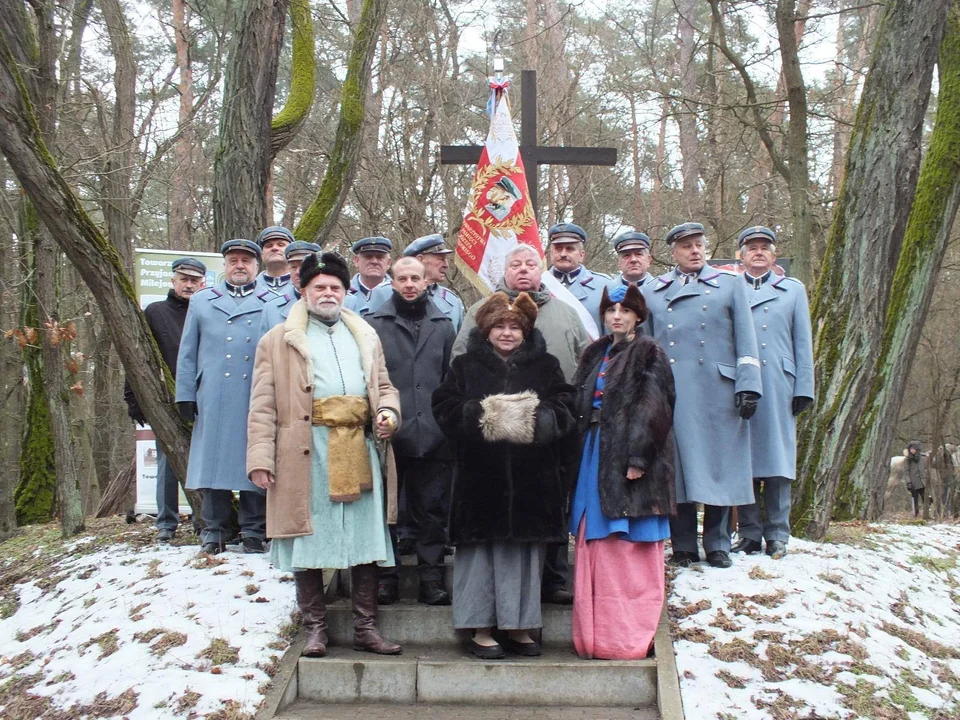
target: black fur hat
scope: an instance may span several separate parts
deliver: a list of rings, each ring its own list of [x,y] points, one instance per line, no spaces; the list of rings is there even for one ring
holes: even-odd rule
[[[319,274],[331,275],[341,280],[345,290],[350,286],[350,273],[346,263],[337,253],[325,252],[321,254],[317,253],[312,253],[306,256],[301,265],[299,273],[300,287],[305,289],[310,281]]]

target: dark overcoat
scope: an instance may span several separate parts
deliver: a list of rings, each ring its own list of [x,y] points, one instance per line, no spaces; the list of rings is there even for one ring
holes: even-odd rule
[[[614,518],[676,514],[675,485],[675,449],[672,429],[675,398],[674,379],[666,354],[654,340],[638,333],[634,340],[613,345],[604,376],[604,387],[600,417],[600,444],[598,480],[602,512],[606,517]],[[578,447],[582,447],[589,425],[598,371],[612,338],[608,335],[592,343],[585,352],[574,380],[578,395]],[[628,481],[626,475],[629,466],[644,470],[643,478]]]
[[[535,329],[529,339],[504,363],[476,328],[471,332],[466,352],[454,359],[443,383],[433,394],[433,411],[439,427],[456,445],[457,459],[452,490],[449,531],[452,543],[467,543],[497,541],[536,542],[562,541],[567,538],[566,519],[570,485],[561,465],[563,446],[575,429],[575,394],[572,386],[566,383],[558,361],[546,352],[545,340]],[[481,401],[493,396],[520,393],[524,391],[536,393],[538,400],[532,420],[534,429],[532,443],[523,445],[507,442],[486,441],[481,427],[484,411]]]
[[[144,311],[148,325],[156,341],[162,357],[175,379],[177,371],[177,357],[190,300],[180,299],[171,288],[164,300],[151,303]],[[128,381],[124,382],[124,398],[127,403],[131,417],[142,414],[137,400]]]
[[[413,322],[398,314],[393,296],[365,318],[380,338],[391,383],[399,392],[404,423],[392,440],[395,453],[403,457],[422,458],[435,451],[443,444],[444,436],[432,415],[432,393],[444,380],[456,334],[451,321],[432,301],[426,302],[426,312],[417,332]]]

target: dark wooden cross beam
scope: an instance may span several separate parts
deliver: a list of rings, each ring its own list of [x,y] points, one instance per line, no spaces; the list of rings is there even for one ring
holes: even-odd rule
[[[524,70],[521,74],[521,120],[520,151],[526,169],[530,200],[536,214],[538,207],[538,166],[545,164],[596,166],[615,166],[617,159],[617,148],[563,147],[540,146],[538,142],[537,113],[536,71]],[[440,163],[447,165],[478,165],[484,146],[445,146],[440,147]]]

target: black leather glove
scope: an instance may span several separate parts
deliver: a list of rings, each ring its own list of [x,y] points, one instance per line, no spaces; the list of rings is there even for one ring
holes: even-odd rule
[[[752,392],[744,391],[735,393],[735,406],[739,411],[739,415],[742,419],[749,420],[755,414],[759,398],[759,394]]]
[[[194,422],[198,412],[198,407],[196,402],[186,401],[188,402],[177,402],[178,412],[181,419],[185,422]]]
[[[134,422],[141,426],[146,426],[148,423],[141,409],[137,406],[128,406],[128,415]]]
[[[792,401],[792,411],[794,416],[797,416],[806,410],[813,403],[813,399],[808,397],[794,397]]]

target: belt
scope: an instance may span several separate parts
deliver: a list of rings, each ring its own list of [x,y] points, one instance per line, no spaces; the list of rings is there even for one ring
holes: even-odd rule
[[[312,425],[329,427],[327,455],[327,475],[330,500],[336,502],[352,502],[360,499],[362,491],[371,490],[373,486],[373,477],[364,430],[370,419],[369,403],[366,397],[350,395],[313,399]]]

